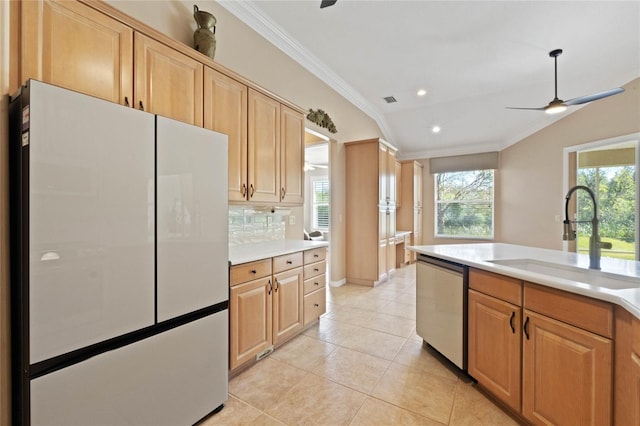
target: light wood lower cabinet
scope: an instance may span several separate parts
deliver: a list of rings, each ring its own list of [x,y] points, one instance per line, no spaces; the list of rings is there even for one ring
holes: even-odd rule
[[[612,388],[612,341],[568,324],[525,310],[523,349],[523,407],[522,414],[528,419],[537,424],[569,425],[573,424],[596,425],[611,425]]]
[[[468,372],[473,377],[490,392],[516,411],[520,412],[521,394],[521,307],[481,293],[474,290],[469,290],[468,301],[469,316],[468,341]]]
[[[613,306],[608,303],[530,283],[522,283],[512,278],[473,269],[469,271],[468,340],[468,354],[469,374],[490,392],[533,424],[574,425],[608,425],[612,423],[613,391]],[[628,398],[624,392],[620,397]],[[626,391],[631,392],[631,384]]]
[[[273,341],[276,345],[288,339],[299,332],[302,328],[304,319],[303,314],[303,269],[299,267],[294,269],[274,275],[273,306]]]
[[[616,307],[615,314],[615,328],[616,332],[615,347],[615,386],[614,411],[614,424],[618,426],[640,425],[640,320],[621,307]]]
[[[326,247],[298,252],[230,267],[230,306],[229,310],[230,326],[229,362],[230,370],[237,370],[242,366],[256,360],[256,356],[273,347],[277,347],[301,332],[305,326],[317,320],[326,311],[325,287]]]
[[[255,358],[255,356],[273,345],[272,328],[272,278],[269,276],[231,287],[230,292],[230,306],[229,310],[230,320],[230,369],[233,369]]]

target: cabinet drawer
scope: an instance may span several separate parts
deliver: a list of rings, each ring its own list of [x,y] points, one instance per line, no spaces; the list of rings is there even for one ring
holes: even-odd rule
[[[326,263],[327,262],[323,261],[304,266],[304,280],[306,280],[324,273],[326,272]]]
[[[590,298],[526,282],[524,288],[524,306],[528,309],[608,338],[613,338],[613,307],[610,303]]]
[[[323,247],[315,249],[304,251],[304,263],[307,264],[320,261],[326,259],[326,251],[327,253],[326,247]]]
[[[324,274],[308,279],[304,281],[304,293],[305,295],[325,287],[326,281],[326,276],[327,275]]]
[[[485,294],[490,295],[518,306],[522,306],[522,281],[517,279],[477,269],[471,268],[469,271],[469,287]]]
[[[304,296],[304,324],[305,326],[319,319],[320,315],[324,314],[326,310],[326,294],[325,289],[321,289]]]
[[[297,252],[289,254],[276,257],[273,258],[273,274],[295,268],[303,265],[303,252]]]
[[[271,259],[267,259],[259,261],[252,262],[230,267],[230,284],[231,286],[268,276],[272,274]]]

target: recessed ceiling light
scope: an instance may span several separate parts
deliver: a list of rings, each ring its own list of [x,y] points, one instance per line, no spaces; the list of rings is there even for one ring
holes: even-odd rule
[[[442,130],[441,129],[438,125],[432,127],[432,132],[434,133],[438,133]]]
[[[419,96],[423,96],[426,95],[427,91],[425,89],[421,89],[417,91],[417,95]]]

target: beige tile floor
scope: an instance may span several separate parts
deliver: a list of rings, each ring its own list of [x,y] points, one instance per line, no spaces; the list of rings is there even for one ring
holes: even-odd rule
[[[327,289],[327,312],[318,323],[230,381],[228,402],[223,410],[205,421],[204,425],[486,425],[512,425],[517,423],[477,390],[469,379],[436,353],[423,346],[421,338],[415,333],[415,265],[398,269],[391,279],[375,288],[350,285]]]

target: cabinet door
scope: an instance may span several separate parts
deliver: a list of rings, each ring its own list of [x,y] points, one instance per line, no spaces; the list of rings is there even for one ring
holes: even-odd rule
[[[395,163],[395,196],[396,206],[398,209],[401,205],[402,197],[402,164],[396,160]]]
[[[418,208],[422,208],[422,175],[423,169],[418,163],[414,162],[414,180],[413,187],[414,207]]]
[[[384,239],[379,242],[378,253],[378,281],[384,281],[387,277],[387,264],[386,266],[387,258],[387,239]]]
[[[208,67],[204,67],[204,127],[228,135],[228,193],[229,201],[242,201],[246,199],[247,193],[247,97],[248,87]]]
[[[272,277],[266,277],[231,287],[230,292],[230,307],[229,311],[230,321],[230,341],[229,354],[230,369],[233,369],[250,360],[273,344],[272,335]]]
[[[468,373],[494,395],[516,411],[520,412],[521,393],[521,308],[506,302],[469,289],[468,298]]]
[[[22,11],[21,37],[22,43],[21,83],[32,78],[90,95],[116,103],[125,104],[125,98],[132,102],[133,84],[133,32],[131,28],[78,2],[64,1],[21,1]]]
[[[379,184],[379,202],[380,206],[387,206],[390,200],[388,192],[388,147],[381,143],[379,143],[378,162]]]
[[[282,202],[301,204],[305,201],[303,192],[304,182],[303,170],[304,160],[304,116],[288,107],[281,105],[281,158],[280,177],[281,183],[280,194]]]
[[[612,386],[612,342],[608,339],[535,313],[525,309],[524,314],[523,361],[523,415],[529,420],[537,424],[567,425],[572,424],[597,425],[607,425],[611,423]]]
[[[248,126],[248,168],[249,200],[259,202],[280,202],[280,103],[254,90],[249,89]]]
[[[135,95],[134,99],[135,107],[160,115],[198,126],[202,126],[203,120],[203,65],[183,54],[139,33],[135,33]]]
[[[304,319],[303,314],[303,268],[298,268],[274,275],[273,306],[273,337],[274,345],[284,341],[295,334],[302,328]]]
[[[391,149],[388,149],[387,160],[387,194],[390,204],[396,205],[397,192],[396,179],[397,179],[396,172],[396,152]]]

